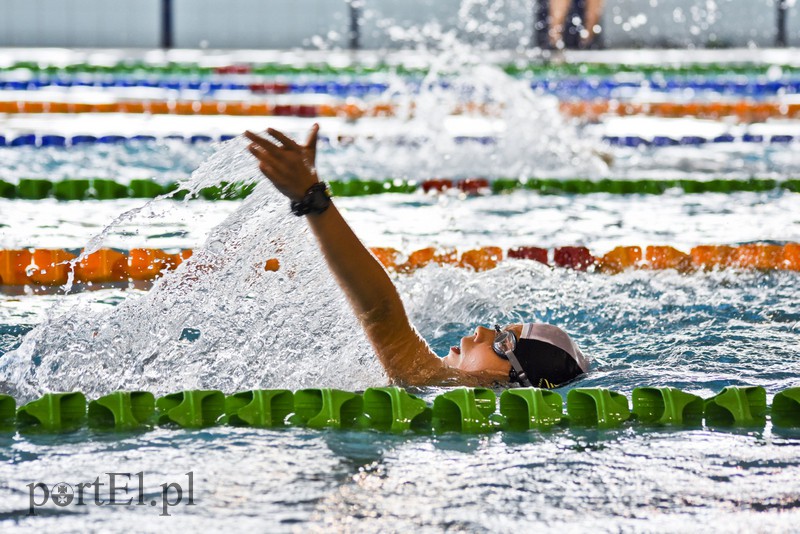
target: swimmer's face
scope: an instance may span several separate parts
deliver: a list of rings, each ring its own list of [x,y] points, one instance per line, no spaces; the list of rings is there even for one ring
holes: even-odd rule
[[[478,325],[473,336],[462,337],[459,347],[452,347],[449,353],[443,360],[449,366],[467,372],[484,372],[484,371],[501,373],[507,376],[512,368],[510,362],[498,356],[494,351],[492,347],[496,334],[495,330]],[[518,339],[521,335],[522,325],[516,324],[505,328],[514,332]]]

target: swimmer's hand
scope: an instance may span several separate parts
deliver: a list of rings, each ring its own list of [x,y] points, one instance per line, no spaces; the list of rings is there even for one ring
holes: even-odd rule
[[[278,142],[264,138],[250,131],[245,131],[245,136],[252,141],[248,148],[251,153],[258,159],[261,172],[274,184],[279,191],[291,200],[298,201],[302,199],[310,187],[319,182],[315,167],[316,147],[319,128],[319,124],[314,124],[304,145],[300,145],[281,132],[271,128],[267,129],[267,133]]]

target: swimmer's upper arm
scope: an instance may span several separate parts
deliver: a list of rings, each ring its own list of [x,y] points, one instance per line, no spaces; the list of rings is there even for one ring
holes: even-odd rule
[[[448,366],[432,350],[411,324],[400,299],[393,287],[395,298],[389,298],[373,309],[359,316],[362,325],[391,382],[404,385],[415,386],[451,384],[456,385],[470,385],[473,381],[470,376]]]

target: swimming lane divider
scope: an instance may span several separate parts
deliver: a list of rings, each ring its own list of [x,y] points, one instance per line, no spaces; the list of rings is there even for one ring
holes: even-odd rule
[[[365,75],[390,72],[401,75],[426,75],[429,69],[422,67],[411,67],[394,63],[332,65],[326,62],[296,62],[288,63],[266,62],[243,62],[229,65],[209,66],[194,62],[169,62],[157,63],[141,61],[123,61],[113,64],[96,64],[80,60],[66,65],[55,65],[33,61],[17,61],[6,66],[0,66],[0,73],[5,72],[34,74],[54,77],[79,74],[143,76],[149,79],[156,75],[164,75],[195,78],[200,76],[250,79],[254,76],[333,75]],[[533,61],[499,64],[505,72],[512,75],[528,74],[550,78],[554,76],[606,76],[622,74],[687,76],[712,76],[743,75],[764,76],[777,69],[784,76],[800,73],[800,67],[795,64],[780,64],[745,62],[721,62],[674,64],[639,64],[582,62],[551,64]]]
[[[415,180],[388,179],[382,180],[331,180],[327,183],[333,197],[355,197],[389,193],[406,194],[418,192],[432,195],[453,194],[465,197],[506,193],[518,190],[529,190],[544,195],[579,195],[603,193],[617,195],[659,195],[669,191],[681,191],[686,194],[785,191],[800,192],[800,179],[775,180],[754,178],[697,180],[687,179],[660,180],[654,179],[636,180],[610,179],[594,180],[582,178],[566,179],[530,178],[523,180],[502,178],[492,179],[475,177],[462,179],[447,179],[443,178]],[[150,179],[134,179],[124,183],[104,178],[51,180],[43,178],[22,178],[16,183],[0,180],[0,198],[28,200],[51,198],[64,201],[97,200],[108,200],[128,198],[151,198],[170,193],[173,200],[184,200],[188,193],[173,182],[163,183]],[[207,200],[237,200],[247,197],[255,186],[224,182],[216,186],[202,189],[196,198]]]
[[[707,400],[671,387],[638,387],[632,391],[633,407],[625,395],[605,388],[574,388],[567,393],[565,411],[563,397],[556,391],[533,388],[504,389],[498,400],[494,390],[486,388],[456,388],[437,395],[431,404],[399,387],[378,387],[356,392],[325,388],[308,388],[293,392],[285,389],[245,391],[226,396],[219,390],[185,390],[156,399],[151,393],[139,391],[118,391],[88,402],[82,392],[50,393],[15,409],[14,398],[0,394],[0,432],[69,432],[84,427],[106,431],[146,430],[157,425],[193,429],[222,425],[246,426],[256,428],[303,427],[317,429],[371,430],[398,433],[468,433],[544,431],[558,427],[612,429],[627,425],[671,427],[756,428],[765,427],[769,416],[774,427],[800,429],[800,387],[790,388],[776,394],[771,409],[767,406],[765,389],[759,386],[729,386]]]
[[[765,243],[751,243],[737,246],[719,245],[698,245],[686,253],[669,246],[619,246],[601,256],[595,256],[587,247],[571,246],[559,247],[552,250],[529,246],[514,247],[505,251],[500,247],[488,246],[459,252],[454,249],[439,250],[433,247],[416,250],[405,256],[395,249],[375,247],[369,250],[388,271],[407,274],[431,264],[448,265],[475,271],[486,271],[497,267],[505,258],[538,262],[544,265],[613,275],[629,270],[661,270],[672,269],[682,273],[724,269],[800,271],[800,243],[773,244]],[[176,268],[193,254],[191,248],[172,253],[159,249],[135,248],[126,252],[105,248],[93,252],[78,260],[81,251],[77,249],[0,249],[0,286],[14,286],[40,288],[63,286],[71,277],[77,285],[73,290],[100,284],[151,281]],[[264,272],[275,272],[281,268],[279,258],[271,258],[264,261]]]
[[[305,104],[274,104],[264,101],[215,101],[185,100],[177,101],[155,100],[135,102],[125,101],[98,104],[59,102],[44,102],[36,100],[0,101],[0,114],[55,114],[108,113],[163,115],[191,115],[210,116],[224,115],[247,116],[286,116],[307,118],[324,117],[336,117],[354,120],[364,117],[392,117],[396,115],[396,106],[390,102],[368,103],[345,102],[315,105]],[[559,105],[560,112],[571,117],[595,120],[604,115],[628,116],[641,115],[670,118],[689,117],[710,119],[733,118],[746,123],[760,123],[772,118],[800,118],[800,103],[754,102],[747,100],[731,102],[621,102],[615,99],[593,100],[562,101]],[[486,104],[476,103],[454,106],[451,113],[460,114],[467,110],[471,112],[490,116],[493,112]]]
[[[107,135],[95,136],[86,134],[72,135],[22,133],[13,136],[0,134],[0,147],[67,148],[90,145],[107,145],[145,143],[184,142],[192,145],[227,141],[238,136],[234,134],[211,135],[201,134],[188,135],[172,134],[160,136],[146,134],[122,135]],[[701,146],[709,144],[725,144],[737,142],[755,144],[787,145],[799,141],[800,136],[784,133],[770,135],[745,133],[740,136],[734,136],[726,133],[712,137],[706,137],[694,135],[674,136],[659,135],[648,137],[633,135],[616,136],[604,135],[601,140],[612,146],[621,147],[638,148],[642,147]],[[475,143],[482,145],[492,145],[498,142],[498,138],[488,135],[475,135],[471,136],[454,136],[453,141],[457,144]],[[334,140],[321,135],[319,140],[320,144],[331,144],[335,142],[344,145],[354,142],[355,138],[348,136],[342,136]],[[390,140],[397,144],[412,145],[420,141],[403,137],[395,137]]]
[[[112,80],[106,76],[58,77],[34,77],[21,80],[0,78],[0,98],[3,91],[35,91],[43,89],[90,88],[102,89],[111,94],[123,95],[118,90],[124,90],[126,96],[133,96],[132,87],[147,90],[160,89],[166,91],[190,91],[204,99],[210,98],[219,91],[235,91],[253,95],[294,95],[303,94],[328,95],[342,98],[380,95],[390,87],[385,81],[371,81],[367,79],[352,80],[331,78],[260,82],[207,80],[193,78],[167,77],[160,79],[140,78],[116,75]],[[793,94],[800,92],[800,82],[796,79],[780,79],[772,81],[765,81],[746,79],[701,79],[654,79],[643,77],[633,80],[619,80],[612,78],[580,78],[575,79],[537,79],[530,82],[532,90],[545,92],[570,100],[581,99],[612,98],[621,90],[631,91],[639,89],[667,93],[690,91],[761,98],[784,93]],[[420,86],[416,80],[406,81],[414,91]],[[177,98],[182,99],[189,95],[178,93]]]

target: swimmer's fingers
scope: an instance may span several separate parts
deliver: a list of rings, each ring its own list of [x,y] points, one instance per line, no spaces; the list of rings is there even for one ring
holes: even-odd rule
[[[312,167],[315,163],[316,153],[316,147],[318,139],[319,124],[315,123],[312,127],[304,147],[308,154],[308,159]]]
[[[292,141],[282,133],[269,128],[268,133],[274,136],[277,141],[284,144],[280,146],[269,140],[259,136],[249,131],[244,134],[252,142],[247,148],[259,162],[259,168],[264,174],[283,194],[291,199],[297,200],[302,199],[309,188],[318,181],[313,162],[308,159],[314,155],[309,146],[302,146]],[[310,137],[311,146],[315,143],[315,134]]]
[[[273,170],[284,175],[288,174],[288,169],[279,155],[275,155],[270,152],[269,149],[264,149],[259,145],[254,144],[249,147],[249,151],[257,158],[260,164],[266,164]],[[274,172],[266,175],[272,179],[278,177]]]
[[[271,136],[280,141],[283,147],[294,150],[303,148],[290,138],[278,130],[272,128],[268,128],[267,133]]]
[[[280,157],[281,153],[281,149],[276,145],[270,141],[250,131],[246,131],[245,136],[253,142],[253,144],[260,148],[264,151],[271,154],[275,157]],[[254,153],[257,157],[259,155]]]

